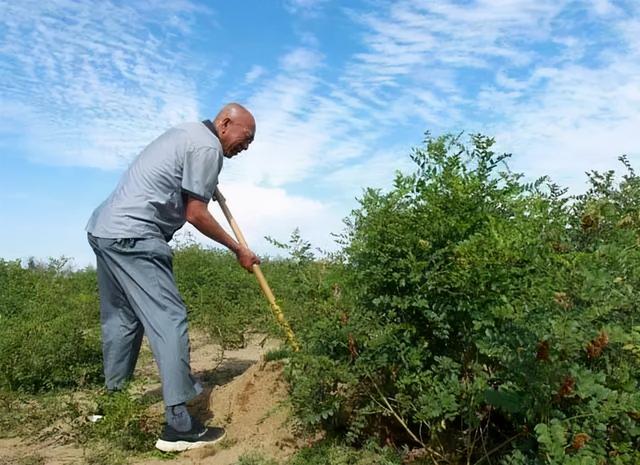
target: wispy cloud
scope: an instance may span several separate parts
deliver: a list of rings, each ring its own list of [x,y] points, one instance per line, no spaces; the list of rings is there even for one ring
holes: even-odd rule
[[[263,254],[278,255],[282,253],[266,241],[265,236],[269,236],[282,241],[286,240],[294,229],[299,228],[303,238],[309,241],[316,247],[326,250],[333,250],[335,246],[331,233],[342,230],[341,210],[332,204],[293,194],[282,188],[259,187],[252,183],[234,182],[226,182],[221,188],[231,211],[250,247]],[[233,234],[217,203],[211,203],[209,208],[214,216],[229,233]],[[197,240],[204,240],[188,223],[178,234],[178,238],[187,233],[192,233]]]
[[[250,84],[251,84],[262,76],[265,72],[266,71],[264,67],[257,65],[255,65],[251,67],[251,68],[245,75],[245,84],[249,85]]]
[[[638,147],[632,134],[640,127],[638,94],[640,87],[640,60],[636,60],[639,40],[637,11],[632,12],[606,1],[577,5],[567,0],[481,0],[470,2],[408,0],[388,3],[388,9],[371,13],[346,12],[361,29],[362,43],[330,81],[321,77],[324,64],[317,50],[300,47],[282,58],[280,71],[249,98],[262,126],[250,158],[240,161],[232,179],[247,179],[277,187],[309,182],[324,190],[325,203],[342,199],[343,216],[353,203],[343,201],[360,192],[361,187],[388,185],[396,169],[407,168],[408,162],[395,138],[413,126],[416,139],[422,130],[445,131],[480,131],[497,136],[501,148],[517,153],[513,166],[533,176],[548,174],[576,189],[581,189],[586,169],[613,167],[620,153],[638,154]],[[584,35],[582,27],[600,32]],[[624,44],[622,48],[608,46],[613,42]],[[405,155],[411,142],[405,141]]]
[[[252,109],[258,122],[257,136],[248,154],[227,165],[225,175],[229,179],[250,180],[255,183],[270,186],[281,186],[291,183],[303,181],[319,170],[325,170],[333,163],[359,156],[364,148],[365,140],[360,140],[348,132],[360,123],[350,109],[324,96],[327,85],[320,77],[320,72],[324,65],[324,56],[314,49],[300,47],[290,51],[280,59],[280,67],[273,77],[261,83],[247,99],[248,107]]]
[[[354,114],[367,114],[367,122],[374,124],[383,141],[393,137],[392,132],[422,121],[423,128],[438,131],[481,131],[496,135],[501,146],[517,153],[518,166],[533,175],[549,173],[579,189],[585,169],[615,167],[615,158],[622,153],[640,155],[633,136],[634,128],[640,127],[640,115],[637,111],[640,85],[640,7],[632,2],[598,2],[577,4],[566,0],[480,0],[469,2],[408,0],[390,3],[387,10],[372,13],[348,12],[355,22],[362,25],[362,51],[355,53],[346,64],[333,94],[340,106]],[[360,129],[365,133],[372,126],[364,125]]]
[[[603,170],[621,167],[615,160],[620,154],[627,154],[640,161],[640,147],[637,142],[637,131],[640,126],[640,63],[639,56],[632,60],[626,55],[615,58],[599,69],[592,69],[581,66],[569,65],[546,71],[545,86],[532,98],[522,99],[504,92],[494,91],[480,97],[484,105],[499,106],[505,113],[505,120],[495,126],[494,131],[502,147],[507,147],[516,154],[515,166],[532,175],[550,174],[560,182],[578,190],[584,185],[584,172],[594,169]]]
[[[378,110],[374,115],[381,120],[388,119],[387,106],[390,101],[404,100],[406,104],[399,111],[411,114],[417,109],[428,107],[428,111],[421,112],[427,124],[433,124],[434,118],[440,119],[442,128],[460,125],[459,111],[473,105],[475,85],[469,78],[471,74],[480,72],[489,73],[498,66],[505,65],[521,69],[531,63],[537,55],[535,49],[549,39],[554,20],[561,12],[567,1],[531,0],[493,1],[487,0],[461,3],[449,1],[431,2],[416,1],[393,2],[384,13],[350,13],[354,20],[366,29],[362,34],[364,50],[354,56],[346,71],[343,83],[349,86],[355,94]],[[441,102],[431,106],[433,98],[426,100],[414,97],[417,90],[424,96],[436,92]]]
[[[195,14],[212,14],[186,0],[154,4],[147,2],[132,3],[53,0],[46,2],[0,2],[1,19],[4,25],[0,49],[0,98],[2,105],[13,109],[11,118],[20,120],[32,148],[31,152],[42,161],[103,167],[115,167],[125,164],[153,137],[169,125],[198,116],[195,79],[202,71],[190,64],[188,51],[177,44],[188,34]],[[3,116],[0,125],[5,128],[10,125]]]
[[[285,8],[292,14],[299,14],[308,17],[312,17],[318,14],[322,9],[328,0],[285,0],[284,3]]]
[[[353,162],[365,167],[371,151],[377,151],[400,131],[422,120],[421,131],[414,133],[418,138],[424,129],[458,130],[467,124],[466,112],[475,99],[460,82],[460,76],[470,68],[490,68],[495,60],[525,64],[531,61],[531,53],[524,53],[518,43],[526,38],[542,40],[554,18],[562,9],[562,1],[520,1],[494,3],[485,1],[463,6],[453,2],[391,2],[387,9],[374,13],[345,12],[361,29],[362,43],[337,72],[326,78],[323,57],[317,49],[302,46],[281,57],[279,70],[248,98],[259,120],[259,136],[251,149],[251,160],[238,161],[238,172],[256,182],[280,185],[328,177],[332,171],[343,171]],[[389,166],[390,173],[397,167]]]
[[[579,190],[583,170],[613,167],[619,153],[640,157],[636,134],[640,118],[640,3],[630,0],[579,2],[572,0],[409,0],[365,2],[370,8],[330,6],[335,25],[349,23],[350,34],[339,54],[318,27],[330,5],[322,0],[288,0],[284,3],[296,24],[300,41],[277,44],[282,55],[265,57],[257,63],[242,63],[237,89],[227,93],[251,108],[258,122],[257,136],[249,151],[225,165],[222,184],[256,242],[265,234],[287,236],[294,225],[304,226],[321,245],[354,203],[349,200],[363,187],[388,185],[395,170],[407,168],[410,146],[419,143],[423,132],[481,131],[497,137],[501,149],[514,152],[513,167],[534,176],[545,173]],[[64,0],[12,3],[0,0],[3,28],[0,33],[0,103],[7,112],[0,116],[0,134],[10,134],[18,128],[27,128],[32,154],[52,162],[120,168],[160,131],[175,122],[198,117],[197,85],[202,74],[185,45],[193,35],[193,24],[202,13],[194,0],[182,0],[165,3],[75,2]]]

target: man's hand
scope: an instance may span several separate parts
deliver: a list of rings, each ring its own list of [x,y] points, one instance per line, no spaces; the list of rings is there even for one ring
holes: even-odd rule
[[[240,246],[236,252],[236,256],[240,265],[248,271],[253,273],[253,264],[259,265],[261,262],[259,258],[247,247]]]
[[[248,248],[241,245],[227,234],[210,213],[207,208],[207,204],[198,199],[186,195],[186,210],[185,214],[187,221],[193,225],[201,232],[210,238],[223,245],[235,253],[240,265],[248,271],[253,272],[252,265],[261,263],[260,259]]]

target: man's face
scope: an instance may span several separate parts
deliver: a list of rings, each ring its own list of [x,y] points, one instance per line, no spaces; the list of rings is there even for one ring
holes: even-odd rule
[[[223,121],[222,130],[220,133],[220,139],[225,157],[230,158],[247,149],[254,138],[255,132],[255,123],[250,115],[238,115],[232,119],[228,118]]]

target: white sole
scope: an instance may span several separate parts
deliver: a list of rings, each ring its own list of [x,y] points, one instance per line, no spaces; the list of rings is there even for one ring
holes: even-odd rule
[[[222,440],[226,437],[226,431],[222,436],[212,441],[198,441],[194,442],[184,441],[167,441],[160,439],[158,439],[155,445],[156,448],[164,452],[180,452],[184,451],[198,448],[210,445],[214,445]]]

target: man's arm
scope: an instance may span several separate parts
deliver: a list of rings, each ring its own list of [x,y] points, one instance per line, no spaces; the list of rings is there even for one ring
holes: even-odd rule
[[[213,240],[225,246],[235,254],[242,267],[251,273],[253,264],[260,264],[260,259],[249,249],[242,246],[236,241],[224,230],[207,209],[207,204],[201,200],[185,194],[186,198],[186,220],[202,233]]]

